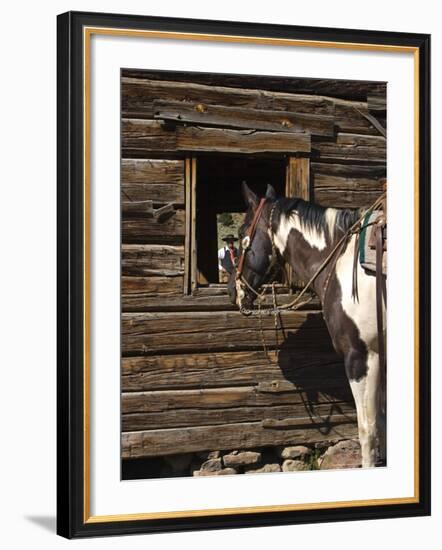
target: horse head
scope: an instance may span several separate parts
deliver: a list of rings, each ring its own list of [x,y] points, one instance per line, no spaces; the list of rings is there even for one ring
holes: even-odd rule
[[[242,312],[252,307],[254,301],[259,293],[260,287],[271,280],[275,272],[274,268],[277,261],[276,252],[272,243],[270,226],[271,220],[272,207],[276,199],[276,193],[272,186],[268,185],[265,197],[260,199],[244,182],[241,189],[247,206],[247,211],[242,225],[239,230],[239,258],[236,269],[229,278],[228,289],[232,303],[237,304]]]

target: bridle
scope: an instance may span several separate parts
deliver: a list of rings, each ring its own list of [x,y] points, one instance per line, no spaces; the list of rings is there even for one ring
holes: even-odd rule
[[[246,315],[250,315],[251,311],[243,307],[242,302],[245,292],[245,288],[251,291],[256,297],[261,298],[262,294],[255,290],[247,281],[243,275],[244,265],[247,252],[251,249],[252,243],[255,236],[257,227],[267,200],[266,198],[261,198],[251,223],[241,244],[242,252],[236,269],[235,282],[240,312]],[[273,216],[276,204],[276,200],[270,212],[269,221],[269,230],[272,249],[272,255],[269,266],[266,271],[263,277],[263,281],[267,280],[270,274],[274,271],[275,265],[279,265],[277,251],[274,241],[274,237],[272,227]]]

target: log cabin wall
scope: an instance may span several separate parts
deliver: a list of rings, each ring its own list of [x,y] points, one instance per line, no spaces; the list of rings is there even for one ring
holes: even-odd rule
[[[279,333],[279,355],[274,352],[276,345],[273,317],[264,316],[262,334],[255,318],[245,318],[230,303],[224,288],[218,285],[203,287],[192,284],[192,236],[195,211],[192,183],[200,154],[246,155],[286,159],[286,192],[329,206],[353,208],[368,205],[379,195],[386,172],[386,141],[382,133],[386,123],[386,87],[383,83],[168,73],[124,70],[121,77],[122,137],[121,192],[122,217],[122,456],[127,459],[200,451],[321,442],[356,436],[355,408],[341,362],[333,350],[317,303],[307,310],[283,313],[284,341]],[[269,350],[268,357],[263,351],[263,337]]]

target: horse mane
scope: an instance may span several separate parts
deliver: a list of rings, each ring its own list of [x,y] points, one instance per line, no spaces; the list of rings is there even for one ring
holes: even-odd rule
[[[334,228],[344,232],[352,226],[356,222],[360,215],[360,209],[330,209],[319,205],[315,203],[306,201],[300,198],[279,198],[278,203],[280,214],[290,217],[295,210],[300,218],[302,223],[310,230],[314,230],[328,234],[330,229],[330,219],[326,214],[327,210],[332,211],[334,218]]]

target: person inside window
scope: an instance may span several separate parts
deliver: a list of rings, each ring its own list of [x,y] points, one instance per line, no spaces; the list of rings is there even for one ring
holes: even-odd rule
[[[225,246],[218,250],[218,257],[220,277],[220,282],[227,282],[230,274],[234,271],[237,257],[238,259],[238,249],[235,245],[235,243],[238,239],[232,234],[228,234],[222,240],[226,242]]]

